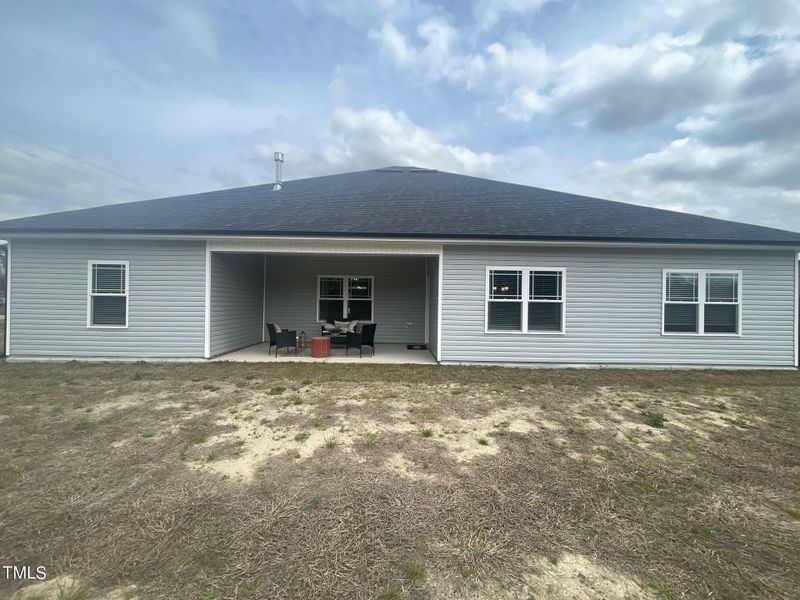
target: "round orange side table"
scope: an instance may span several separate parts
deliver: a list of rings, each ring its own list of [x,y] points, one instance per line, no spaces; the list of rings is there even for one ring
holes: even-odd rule
[[[314,358],[323,358],[330,357],[330,337],[312,337],[311,344],[311,356]]]

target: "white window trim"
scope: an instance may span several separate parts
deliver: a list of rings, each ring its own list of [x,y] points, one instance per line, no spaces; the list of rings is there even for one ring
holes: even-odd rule
[[[537,266],[487,266],[485,276],[484,327],[484,334],[505,335],[503,334],[520,335],[566,335],[567,271],[565,267]],[[522,302],[521,330],[490,330],[488,323],[488,308],[490,302]],[[561,331],[528,330],[528,314],[530,302],[550,302],[562,304],[561,317]],[[561,273],[561,300],[530,300],[530,274],[536,271],[552,271]],[[522,271],[521,299],[490,299],[490,290],[491,284],[490,277],[491,271]]]
[[[204,358],[211,358],[211,340],[210,336],[211,314],[211,248],[210,241],[206,241],[205,254],[205,275],[204,318]],[[262,327],[263,330],[263,322]]]
[[[353,274],[347,275],[333,275],[323,274],[317,276],[316,299],[316,320],[319,324],[326,322],[320,319],[319,310],[320,298],[320,289],[321,279],[326,278],[338,278],[343,279],[342,291],[343,295],[342,299],[344,314],[343,319],[347,319],[347,311],[349,307],[349,289],[348,282],[349,278],[368,279],[371,281],[370,289],[371,293],[370,298],[358,298],[354,300],[371,300],[371,308],[370,319],[366,321],[360,321],[366,323],[373,323],[375,312],[375,293],[374,276],[369,276]],[[333,300],[338,300],[338,298],[327,298]]]
[[[129,261],[111,260],[89,260],[87,266],[87,323],[86,327],[90,329],[127,329],[129,326],[129,292],[130,272]],[[111,296],[118,297],[122,294],[95,294],[92,292],[93,266],[101,264],[125,266],[125,290],[124,294],[125,300],[125,325],[96,325],[92,324],[92,296]]]
[[[795,276],[794,287],[794,297],[795,301],[794,306],[794,367],[800,367],[800,278],[800,256],[794,253],[792,258]],[[6,326],[8,329],[8,321]]]
[[[12,241],[7,239],[6,255],[7,259],[6,276],[6,290],[5,323],[5,333],[4,352],[5,356],[11,356],[11,331],[12,309]]]
[[[428,264],[429,258],[425,257],[425,309],[424,332],[425,343],[429,348],[430,340],[430,326],[429,322],[430,310],[430,287],[431,277],[429,271]]]
[[[437,311],[436,356],[437,362],[441,363],[442,357],[443,340],[442,335],[443,307],[444,273],[444,256],[443,247],[440,246],[438,254],[438,263],[437,274],[438,278],[437,291]]]
[[[665,268],[662,272],[661,328],[662,336],[716,337],[742,337],[743,289],[743,279],[741,270],[715,269]],[[668,273],[689,273],[698,275],[698,302],[669,302],[676,303],[696,304],[698,308],[698,332],[665,332],[665,307],[667,303],[667,296],[666,289]],[[704,308],[705,304],[715,305],[720,304],[733,304],[735,303],[706,302],[706,278],[707,274],[734,274],[738,276],[737,285],[737,333],[729,333],[716,332],[708,333],[704,332]]]

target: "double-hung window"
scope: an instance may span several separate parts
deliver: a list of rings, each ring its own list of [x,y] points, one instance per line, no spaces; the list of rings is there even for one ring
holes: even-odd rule
[[[335,320],[350,320],[373,321],[373,306],[374,278],[370,276],[319,276],[318,281],[318,295],[317,320],[321,322],[331,322]]]
[[[88,271],[88,288],[89,295],[87,311],[87,327],[117,327],[124,328],[128,326],[128,262],[110,261],[90,261]]]
[[[318,303],[318,321],[324,321],[343,320],[344,310],[344,285],[343,278],[339,277],[320,277],[318,289],[319,290]]]
[[[561,268],[539,268],[533,267],[513,268],[489,267],[487,271],[486,318],[485,331],[490,332],[563,333],[565,324],[564,297],[565,270]]]
[[[686,270],[665,270],[663,274],[663,334],[709,335],[740,335],[741,309],[741,271]]]
[[[347,292],[347,317],[352,320],[367,321],[372,321],[372,312],[373,300],[372,295],[373,281],[373,277],[360,277],[354,276],[347,278],[348,285]]]
[[[564,315],[563,306],[563,270],[531,270],[530,275],[529,299],[527,320],[529,332],[562,332]]]
[[[490,269],[488,273],[487,316],[487,331],[522,331],[523,295],[523,270]]]

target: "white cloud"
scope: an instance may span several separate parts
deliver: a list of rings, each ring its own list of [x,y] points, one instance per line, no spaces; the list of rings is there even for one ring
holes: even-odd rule
[[[508,45],[498,42],[494,42],[485,49],[490,58],[486,61],[491,72],[491,77],[500,89],[505,89],[509,86],[513,86],[522,81],[535,88],[543,86],[547,83],[553,69],[553,65],[544,46],[535,43],[531,40],[517,35]]]
[[[393,112],[383,108],[369,108],[360,111],[346,108],[340,108],[334,111],[330,125],[331,141],[322,149],[322,155],[330,167],[338,171],[371,168],[390,165],[412,165],[471,174],[486,174],[496,170],[503,159],[499,155],[487,152],[477,152],[462,145],[442,142],[436,133],[413,122],[402,112]]]
[[[532,13],[538,11],[547,3],[554,0],[483,0],[475,4],[475,15],[479,28],[486,29],[493,27],[504,15],[508,14]]]
[[[646,154],[632,161],[632,167],[654,179],[678,181],[710,181],[747,186],[769,186],[778,189],[800,189],[800,171],[796,168],[799,151],[792,145],[767,145],[763,142],[757,141],[734,145],[709,145],[696,138],[688,137],[672,141],[659,151]]]
[[[564,60],[552,70],[554,74],[549,83],[533,85],[522,79],[501,110],[514,120],[528,121],[540,114],[583,121],[590,127],[609,130],[618,130],[657,122],[670,115],[700,108],[708,103],[727,100],[745,83],[758,64],[748,59],[746,46],[733,42],[711,47],[702,45],[700,36],[660,34],[630,46],[594,44]]]
[[[289,143],[288,129],[281,131],[269,130],[256,144],[251,153],[251,162],[259,167],[259,174],[251,183],[271,181],[272,152],[283,149],[286,159],[284,174],[287,179],[293,179],[394,165],[411,165],[556,189],[566,189],[574,183],[571,170],[564,167],[563,158],[550,155],[541,148],[530,144],[507,148],[501,153],[483,151],[455,142],[456,135],[450,130],[433,130],[419,125],[401,111],[394,112],[382,107],[362,109],[342,108],[334,110],[327,125],[320,129],[317,139],[312,143],[300,145]],[[461,136],[469,133],[461,130]]]
[[[762,176],[763,174],[753,173],[752,169],[763,169],[766,165],[757,159],[763,152],[763,147],[759,144],[750,144],[743,146],[733,146],[717,147],[705,145],[693,138],[680,138],[671,142],[659,151],[646,154],[632,161],[633,168],[654,178],[669,180],[685,180],[696,181],[702,179],[717,179],[732,180]]]
[[[420,43],[416,44],[405,35],[390,21],[385,22],[380,30],[370,31],[370,38],[379,42],[384,53],[397,67],[422,76],[429,81],[446,81],[464,86],[468,89],[477,88],[503,90],[524,81],[531,85],[545,85],[552,68],[545,48],[522,36],[516,36],[507,43],[493,42],[480,52],[468,52],[463,49],[465,42],[459,30],[442,17],[429,17],[419,24],[416,30],[417,37]]]
[[[543,154],[537,148],[525,147],[514,153],[497,153],[480,151],[452,141],[453,131],[435,131],[415,123],[402,111],[394,112],[381,106],[359,110],[341,107],[333,110],[326,124],[316,130],[316,136],[301,144],[293,140],[294,122],[286,122],[279,126],[256,132],[256,140],[243,152],[248,155],[247,161],[212,168],[212,178],[218,183],[235,185],[263,183],[273,181],[273,152],[279,150],[285,153],[284,176],[287,180],[395,165],[424,167],[477,176],[502,177],[518,180],[522,177],[529,177],[534,165],[544,160]]]
[[[795,160],[791,152],[774,152],[757,142],[741,146],[713,147],[691,138],[681,138],[670,143],[658,151],[646,154],[631,161],[597,161],[578,176],[585,188],[600,196],[649,206],[789,229],[800,230],[800,177],[793,168]]]
[[[770,31],[765,34],[758,28],[775,21],[778,14],[787,18],[780,24],[780,31],[800,31],[800,11],[785,7],[768,18],[760,17],[746,6],[722,8],[720,2],[710,2],[702,12],[683,5],[671,11],[673,24],[684,22],[689,14],[697,16],[697,22],[686,26],[686,32],[655,31],[645,34],[636,42],[627,44],[591,43],[565,57],[556,56],[534,40],[518,34],[511,39],[494,41],[483,47],[475,47],[481,38],[460,30],[442,17],[429,17],[418,25],[415,36],[407,36],[392,22],[386,20],[381,30],[371,32],[370,37],[379,42],[385,55],[399,68],[430,81],[444,81],[469,89],[493,90],[498,96],[499,112],[512,120],[526,122],[538,117],[562,119],[600,130],[619,130],[651,124],[714,104],[729,102],[745,92],[748,85],[760,85],[754,78],[771,76],[763,67],[775,53],[800,63],[800,42]],[[727,18],[739,24],[728,37],[719,37],[718,30]]]
[[[442,17],[434,16],[426,19],[420,23],[416,29],[417,36],[421,43],[417,45],[412,44],[404,34],[390,21],[385,21],[380,30],[371,30],[368,37],[379,42],[383,51],[400,68],[419,73],[431,81],[447,80],[465,85],[470,88],[483,78],[486,68],[485,59],[479,55],[462,54],[457,47],[460,41],[458,31]]]
[[[685,119],[676,125],[676,129],[681,132],[691,134],[697,133],[708,130],[714,123],[706,116],[692,116]]]
[[[378,31],[373,30],[369,32],[370,39],[379,40],[384,49],[399,67],[403,68],[411,66],[415,64],[418,54],[418,50],[410,46],[406,40],[405,36],[389,21],[384,21],[382,28]]]
[[[650,68],[650,75],[657,80],[664,80],[685,75],[695,64],[695,60],[692,55],[686,52],[680,51],[678,52],[669,52],[660,56],[655,60]]]
[[[794,0],[772,0],[768,2],[755,2],[748,0],[661,0],[661,10],[670,20],[669,25],[677,29],[687,27],[703,31],[707,41],[716,42],[737,35],[752,35],[764,32],[780,36],[792,36],[797,34],[800,23],[800,5]]]

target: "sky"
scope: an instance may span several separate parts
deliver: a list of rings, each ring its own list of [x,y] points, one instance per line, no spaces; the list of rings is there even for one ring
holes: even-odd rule
[[[273,151],[285,152],[285,180],[392,165],[413,165],[800,231],[800,8],[798,1],[678,0],[489,0],[432,3],[420,0],[150,1],[33,1],[0,5],[0,219],[274,181]]]

